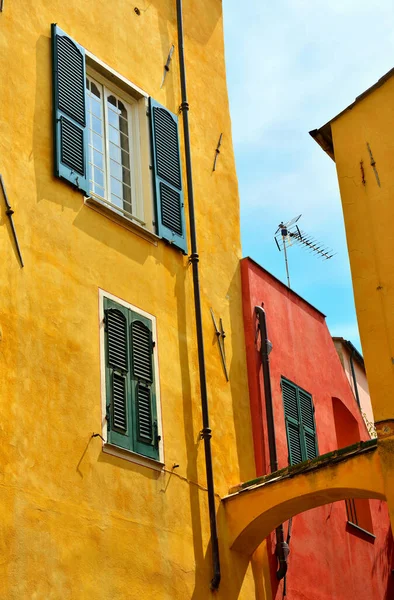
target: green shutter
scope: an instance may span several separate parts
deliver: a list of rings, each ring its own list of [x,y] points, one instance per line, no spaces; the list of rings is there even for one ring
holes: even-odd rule
[[[153,351],[152,324],[150,320],[136,313],[131,312],[130,336],[131,352],[131,388],[133,424],[133,450],[142,455],[155,459],[159,459],[159,442],[157,422],[157,413],[153,361]]]
[[[88,195],[88,166],[87,162],[88,141],[86,123],[86,94],[85,83],[86,77],[85,54],[84,48],[75,42],[54,23],[52,29],[53,82],[54,152],[55,175],[66,180]]]
[[[158,235],[180,249],[187,254],[184,206],[184,197],[182,185],[182,176],[180,158],[178,117],[150,97],[150,116],[151,124],[154,185],[156,204],[156,222]]]
[[[104,298],[106,373],[107,421],[108,429],[108,442],[120,447],[157,460],[159,459],[159,443],[153,357],[152,321],[107,298]]]
[[[130,450],[132,449],[132,424],[130,410],[130,365],[128,347],[128,309],[108,299],[104,298],[105,330],[106,368],[106,386],[108,441],[120,447]]]
[[[311,395],[300,389],[298,389],[299,405],[300,409],[302,426],[304,438],[305,450],[305,459],[310,459],[315,458],[318,454],[316,432],[314,414],[314,409]]]
[[[315,458],[318,454],[317,443],[312,396],[286,379],[282,378],[281,382],[285,416],[286,430],[289,454],[289,465],[297,464],[305,460]]]
[[[303,458],[300,431],[300,421],[297,397],[297,389],[295,385],[282,378],[282,393],[284,405],[286,429],[289,457],[289,464],[292,465],[302,462]]]

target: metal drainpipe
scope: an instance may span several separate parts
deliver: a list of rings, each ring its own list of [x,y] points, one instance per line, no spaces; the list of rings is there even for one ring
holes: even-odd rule
[[[186,164],[187,192],[188,200],[191,246],[190,261],[192,265],[197,341],[203,428],[201,432],[201,437],[204,441],[210,527],[213,569],[213,576],[210,586],[212,590],[218,590],[221,578],[215,502],[211,444],[211,430],[209,424],[209,415],[207,391],[201,306],[198,263],[199,259],[197,247],[192,171],[189,125],[188,117],[189,105],[187,99],[186,76],[185,67],[182,4],[182,0],[177,0],[177,18],[180,79],[182,99],[181,108],[183,120],[185,154]]]
[[[268,341],[265,309],[259,306],[255,306],[255,312],[259,323],[261,338],[261,355],[264,385],[264,389],[266,412],[269,449],[270,467],[271,472],[278,470],[275,435],[275,429],[273,413],[272,395],[269,360]],[[289,547],[284,538],[283,523],[276,528],[276,553],[279,565],[276,575],[279,581],[286,575],[287,569],[287,558],[289,551]]]
[[[353,380],[355,397],[359,407],[361,409],[359,394],[358,389],[356,376],[354,366],[353,358],[355,354],[355,350],[353,349],[350,354],[350,363],[352,375]]]

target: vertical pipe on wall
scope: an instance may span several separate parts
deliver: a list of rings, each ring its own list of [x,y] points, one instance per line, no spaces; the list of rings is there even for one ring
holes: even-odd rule
[[[219,586],[221,578],[214,489],[211,442],[211,431],[209,423],[209,415],[204,350],[199,275],[198,265],[199,259],[197,247],[192,170],[188,113],[189,109],[187,98],[186,75],[185,66],[183,25],[182,0],[177,0],[177,17],[180,78],[182,100],[181,107],[183,123],[186,170],[191,246],[190,261],[192,265],[196,327],[200,383],[203,428],[201,432],[201,436],[204,442],[208,497],[213,569],[213,576],[211,582],[211,589],[216,590]]]
[[[275,435],[275,428],[273,412],[272,394],[269,359],[269,350],[265,309],[259,306],[255,306],[255,311],[259,324],[261,340],[261,347],[260,351],[262,364],[266,412],[270,465],[271,472],[278,470],[278,466]],[[276,553],[279,565],[276,575],[279,581],[286,575],[287,569],[287,558],[289,551],[288,545],[284,538],[283,523],[276,528]]]
[[[353,380],[355,397],[359,407],[361,408],[359,395],[357,382],[355,370],[354,365],[354,360],[355,350],[354,347],[351,351],[350,356],[350,363],[352,375]]]

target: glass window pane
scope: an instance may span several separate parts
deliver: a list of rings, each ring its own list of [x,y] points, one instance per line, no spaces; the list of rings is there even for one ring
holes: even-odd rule
[[[117,107],[117,102],[115,96],[112,95],[108,97],[108,102],[114,106],[115,107]]]
[[[120,135],[119,130],[115,129],[114,127],[110,125],[109,128],[109,141],[119,146],[120,144],[120,138],[119,140]]]
[[[126,119],[122,117],[119,117],[119,123],[120,131],[126,135],[128,136],[128,123]]]
[[[102,123],[102,121],[98,118],[92,115],[91,118],[91,122],[92,130],[97,133],[102,135],[103,128]]]
[[[93,132],[91,132],[92,138],[92,143],[93,147],[102,152],[103,152],[103,140],[101,136]]]
[[[91,90],[92,94],[99,98],[101,97],[100,91],[98,87],[95,83],[91,81]]]
[[[103,170],[104,170],[104,158],[103,154],[96,150],[91,149],[93,153],[93,161],[94,165],[98,167]]]
[[[104,187],[104,175],[103,171],[96,167],[94,167],[93,170],[93,178],[95,182],[96,183],[102,187]]]
[[[127,110],[122,102],[119,99],[118,104],[119,112],[121,116],[127,120]]]
[[[121,154],[122,158],[122,165],[127,168],[130,168],[130,158],[129,153],[123,150],[122,150]]]
[[[110,171],[111,175],[115,177],[120,180],[122,180],[122,168],[120,164],[116,162],[111,159],[110,162]]]
[[[126,168],[123,167],[122,170],[122,182],[130,186],[131,185],[130,170]]]
[[[127,151],[128,153],[129,151],[129,143],[128,136],[123,135],[125,134],[120,134],[120,144],[122,149]]]
[[[125,205],[124,208],[130,212],[131,212],[131,190],[129,186],[125,185],[123,185],[123,197]]]
[[[95,193],[99,195],[104,198],[105,198],[105,193],[104,188],[96,184],[95,184],[93,189]]]
[[[119,117],[109,106],[108,111],[108,118],[109,124],[118,129],[119,125]]]
[[[113,177],[111,177],[111,193],[116,195],[117,196],[122,197],[122,186],[121,182]]]
[[[90,95],[90,109],[92,113],[96,116],[100,118],[102,118],[101,102],[94,97]]]
[[[110,158],[118,162],[121,162],[121,152],[119,147],[111,143],[109,144]]]
[[[122,199],[118,197],[113,194],[111,194],[111,203],[118,207],[123,208],[123,203]]]

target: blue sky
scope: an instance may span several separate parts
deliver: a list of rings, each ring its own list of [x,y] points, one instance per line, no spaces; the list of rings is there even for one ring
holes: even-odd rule
[[[338,113],[394,66],[394,2],[387,0],[368,3],[364,0],[249,0],[243,3],[235,0],[223,0],[227,69],[233,133],[241,202],[241,219],[243,255],[250,256],[282,280],[286,280],[283,253],[279,253],[272,237],[280,221],[288,220],[301,212],[300,226],[338,254],[326,262],[293,245],[289,251],[291,287],[325,314],[332,335],[345,337],[360,347],[340,199],[334,163],[309,136],[308,132],[322,125]]]

